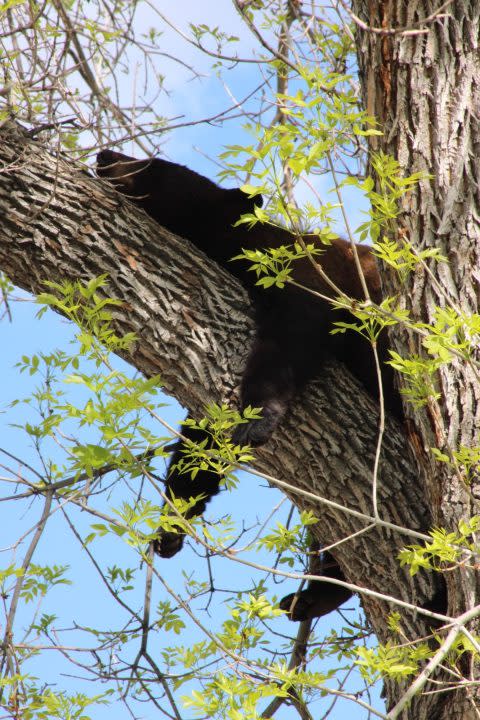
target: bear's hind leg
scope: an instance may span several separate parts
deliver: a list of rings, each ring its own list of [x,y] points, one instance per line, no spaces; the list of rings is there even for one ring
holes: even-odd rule
[[[288,595],[281,599],[279,605],[281,609],[287,612],[287,617],[293,621],[303,621],[323,616],[335,610],[352,597],[353,593],[349,589],[342,586],[319,581],[309,581],[306,589],[299,592]],[[326,551],[314,558],[309,574],[314,574],[342,581],[346,580],[342,570],[330,552]],[[311,549],[315,552],[318,543],[314,542]]]

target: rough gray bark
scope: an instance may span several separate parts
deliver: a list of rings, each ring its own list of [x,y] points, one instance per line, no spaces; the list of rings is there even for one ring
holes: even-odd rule
[[[33,292],[41,292],[43,279],[58,281],[109,273],[111,295],[124,301],[115,318],[121,332],[134,331],[139,339],[129,361],[147,375],[161,373],[168,390],[193,411],[201,414],[204,402],[235,402],[235,394],[254,328],[247,296],[236,280],[207,259],[194,246],[167,233],[108,186],[48,153],[41,144],[33,142],[10,124],[0,131],[0,265],[16,285]],[[289,494],[299,506],[311,509],[321,520],[313,529],[323,543],[335,541],[368,526],[369,522],[313,499],[295,494],[295,489],[305,490],[371,516],[372,512],[372,471],[377,438],[377,412],[370,398],[344,369],[325,365],[321,378],[300,397],[286,420],[268,446],[258,451],[257,467],[291,486]],[[433,596],[435,579],[430,576],[417,576],[414,583],[399,567],[396,557],[398,549],[415,538],[378,523],[364,533],[340,545],[336,554],[351,582],[420,605]],[[416,460],[408,446],[403,428],[391,421],[384,438],[378,488],[380,518],[408,530],[426,531],[431,525],[430,514]],[[387,639],[386,614],[395,608],[374,597],[362,598],[368,618],[381,641]],[[409,638],[426,633],[421,617],[406,611],[403,626]],[[418,720],[428,715],[401,715]]]
[[[406,175],[419,171],[432,174],[433,179],[421,182],[416,190],[403,198],[398,225],[398,235],[409,240],[417,250],[438,247],[449,263],[431,267],[438,284],[425,271],[414,273],[401,293],[405,305],[416,319],[434,323],[434,308],[451,306],[468,315],[479,312],[478,271],[480,264],[480,125],[480,5],[477,0],[456,0],[434,16],[441,4],[433,0],[368,0],[353,0],[353,11],[372,28],[410,28],[421,32],[389,35],[357,29],[357,46],[365,105],[383,127],[384,135],[371,141],[373,150],[380,148],[398,159]],[[477,473],[469,485],[461,469],[434,462],[428,448],[437,447],[448,455],[461,446],[477,447],[480,422],[480,386],[478,374],[470,364],[456,361],[440,370],[438,379],[441,401],[431,403],[414,418],[416,433],[421,440],[415,446],[417,458],[426,479],[427,501],[436,525],[456,530],[459,520],[479,514],[480,485]],[[454,615],[473,607],[480,601],[479,573],[467,568],[447,575],[450,609]],[[479,718],[480,695],[472,689],[446,697],[440,718]],[[394,341],[400,354],[423,353],[419,336],[404,330],[395,334]],[[387,286],[391,292],[399,292],[396,279],[387,275]],[[469,666],[465,676],[478,682],[478,674]]]

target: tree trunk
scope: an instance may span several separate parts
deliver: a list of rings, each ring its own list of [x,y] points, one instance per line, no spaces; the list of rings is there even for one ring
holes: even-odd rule
[[[405,287],[400,288],[397,279],[385,271],[385,284],[389,293],[401,293],[404,305],[415,320],[435,323],[435,307],[453,307],[467,315],[479,312],[480,218],[480,124],[480,3],[476,0],[456,0],[445,7],[442,15],[435,14],[442,3],[431,0],[368,0],[353,0],[353,10],[368,26],[387,30],[393,28],[414,29],[414,33],[383,34],[357,28],[357,48],[365,105],[379,122],[384,135],[371,140],[372,150],[380,149],[396,158],[406,175],[420,171],[433,175],[402,199],[398,224],[398,237],[406,239],[419,251],[435,247],[448,259],[448,264],[431,265],[433,277],[424,270],[411,274]],[[480,385],[477,371],[470,364],[456,361],[442,367],[438,375],[439,402],[432,401],[414,417],[415,433],[420,439],[413,447],[426,482],[426,499],[435,524],[451,530],[457,529],[459,521],[479,514],[480,486],[477,472],[468,484],[461,469],[435,462],[429,448],[436,447],[449,456],[462,445],[470,448],[478,446],[478,429],[480,425]],[[447,575],[450,612],[455,615],[474,607],[480,600],[479,573],[466,568]],[[467,690],[446,695],[439,718],[479,718],[480,693]],[[392,339],[398,351],[404,356],[412,353],[425,354],[418,335],[403,327]],[[467,679],[479,681],[478,670],[468,666]]]
[[[139,339],[128,361],[147,375],[160,373],[167,389],[192,411],[201,415],[205,402],[235,402],[237,388],[254,328],[248,297],[237,281],[189,244],[165,231],[107,185],[54,156],[11,123],[0,131],[0,161],[5,170],[0,175],[0,264],[15,284],[35,293],[43,290],[42,280],[71,280],[109,273],[111,295],[124,302],[115,315],[118,331],[134,331]],[[389,422],[383,443],[378,482],[379,521],[373,520],[372,479],[378,431],[377,407],[344,368],[326,363],[317,381],[298,398],[285,422],[266,447],[259,450],[255,467],[270,474],[300,507],[311,509],[320,520],[312,529],[322,543],[331,543],[368,527],[367,531],[341,544],[335,552],[350,582],[421,606],[432,598],[437,587],[437,577],[420,573],[412,580],[395,559],[401,547],[416,540],[415,531],[425,532],[431,525],[431,514],[418,462],[407,441],[404,429],[394,421]],[[388,638],[385,616],[397,607],[367,593],[361,597],[368,618],[381,642]],[[437,696],[416,699],[401,717],[432,720]],[[428,632],[423,616],[402,608],[402,627],[412,640]],[[388,686],[389,704],[395,703],[400,690]]]

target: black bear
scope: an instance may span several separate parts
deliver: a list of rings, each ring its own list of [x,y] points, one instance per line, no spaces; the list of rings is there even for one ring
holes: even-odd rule
[[[97,155],[97,172],[100,177],[105,177],[168,230],[189,240],[240,280],[248,290],[254,302],[257,332],[241,383],[241,407],[262,407],[262,419],[238,426],[234,438],[237,443],[257,446],[267,441],[284,416],[292,399],[321,369],[322,359],[329,355],[344,363],[374,398],[378,395],[377,377],[371,347],[358,333],[330,334],[333,321],[350,321],[348,311],[333,312],[328,302],[290,284],[281,289],[275,287],[265,290],[257,288],[255,273],[248,272],[248,262],[230,260],[242,251],[293,245],[295,238],[288,230],[259,223],[248,229],[246,225],[234,226],[240,215],[253,212],[256,205],[262,206],[261,196],[250,198],[239,189],[223,189],[210,180],[183,166],[158,158],[139,160],[105,149]],[[362,301],[365,297],[351,244],[342,238],[334,239],[330,245],[321,245],[315,235],[304,235],[305,241],[321,247],[322,253],[315,258],[333,284],[352,298]],[[193,485],[189,475],[178,472],[177,465],[186,446],[180,440],[173,454],[167,474],[166,492],[168,496],[188,499],[193,496],[203,495],[188,513],[189,518],[202,513],[206,503],[219,489],[220,476],[208,471],[199,471]],[[293,280],[331,298],[336,294],[306,257],[295,262]],[[357,245],[356,250],[371,299],[378,304],[381,300],[380,280],[374,256],[369,247]],[[382,365],[386,409],[401,417],[401,405],[394,385],[390,366]],[[183,537],[180,533],[160,532],[155,550],[163,557],[171,557],[182,547]],[[380,359],[386,359],[387,343],[384,333],[377,343]],[[203,439],[199,431],[183,426],[182,433],[191,440]]]
[[[337,608],[352,597],[353,593],[348,588],[338,585],[309,580],[305,590],[285,596],[279,603],[280,608],[286,612],[289,619],[293,621],[303,621],[326,615]],[[319,552],[318,544],[313,542],[311,548],[313,561],[308,573],[338,580],[345,581],[345,576],[333,556],[327,551]]]

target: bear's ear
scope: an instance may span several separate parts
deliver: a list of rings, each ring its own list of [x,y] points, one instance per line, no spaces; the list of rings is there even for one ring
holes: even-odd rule
[[[110,150],[103,150],[97,154],[97,166],[96,171],[98,176],[110,179],[117,188],[123,193],[129,195],[135,195],[138,176],[150,164],[149,160],[140,161],[126,155]]]

